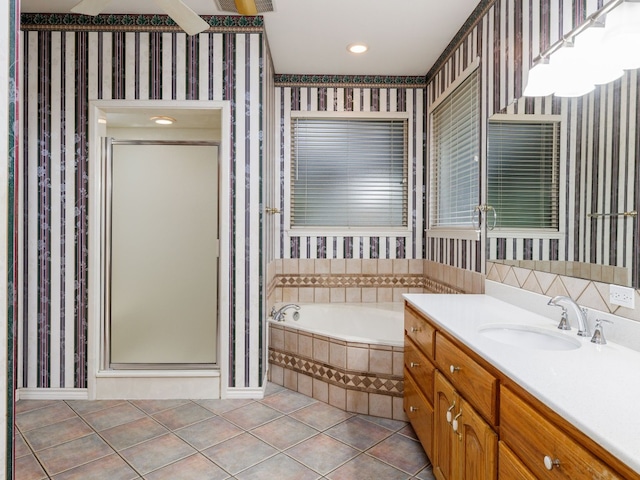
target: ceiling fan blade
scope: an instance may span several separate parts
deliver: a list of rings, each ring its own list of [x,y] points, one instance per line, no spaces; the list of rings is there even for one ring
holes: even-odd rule
[[[189,35],[194,35],[208,29],[211,26],[190,8],[180,0],[154,0],[157,5],[164,10],[166,14],[170,17]]]
[[[258,14],[256,5],[255,0],[235,0],[235,4],[238,12],[242,15],[249,15],[253,16]]]
[[[112,0],[84,0],[71,8],[71,12],[91,16],[95,16],[101,13],[107,6]]]

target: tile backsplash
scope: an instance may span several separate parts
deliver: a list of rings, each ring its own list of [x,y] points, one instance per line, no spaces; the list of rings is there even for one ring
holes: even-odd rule
[[[547,296],[566,295],[575,300],[579,305],[633,320],[640,321],[640,308],[630,309],[609,303],[609,283],[590,280],[554,273],[540,271],[527,268],[499,263],[487,262],[487,274],[486,279]],[[640,292],[635,289],[635,304],[640,307]]]

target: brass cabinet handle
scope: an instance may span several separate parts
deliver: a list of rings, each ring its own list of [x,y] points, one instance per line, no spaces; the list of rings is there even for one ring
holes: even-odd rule
[[[454,400],[450,407],[447,409],[446,418],[447,422],[450,423],[451,423],[452,419],[452,411],[455,407],[456,403],[455,400]]]
[[[420,409],[418,407],[410,406],[410,412],[416,412]]]
[[[410,366],[411,368],[415,368],[420,366],[420,363],[414,362],[410,362]]]
[[[452,423],[452,427],[453,431],[457,433],[458,432],[459,422],[458,424],[458,419],[462,414],[462,410],[460,410],[460,411],[453,419]]]
[[[410,330],[411,333],[416,333],[421,331],[422,330],[418,327],[411,327]]]
[[[452,374],[453,374],[458,371],[460,371],[460,367],[454,366],[455,365],[450,365],[449,369]]]

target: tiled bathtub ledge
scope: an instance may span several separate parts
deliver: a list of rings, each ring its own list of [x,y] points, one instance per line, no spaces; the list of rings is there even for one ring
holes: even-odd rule
[[[271,323],[269,327],[270,340],[269,353],[269,381],[281,385],[347,411],[400,420],[406,420],[402,404],[404,351],[402,347],[346,342],[329,337],[305,332]]]

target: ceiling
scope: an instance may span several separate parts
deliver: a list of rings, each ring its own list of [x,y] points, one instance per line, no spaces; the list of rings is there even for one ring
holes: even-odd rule
[[[386,75],[403,76],[425,75],[480,1],[478,0],[273,0],[274,12],[264,13],[265,26],[276,73],[284,74]],[[21,12],[34,13],[67,13],[80,0],[20,0]],[[113,0],[103,13],[163,13],[152,0]],[[187,5],[200,15],[222,15],[227,14],[218,10],[214,0],[183,0]],[[365,42],[370,50],[359,57],[346,51],[347,45],[355,42]]]

